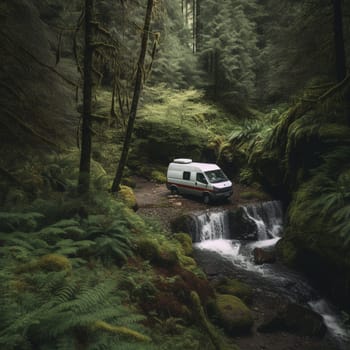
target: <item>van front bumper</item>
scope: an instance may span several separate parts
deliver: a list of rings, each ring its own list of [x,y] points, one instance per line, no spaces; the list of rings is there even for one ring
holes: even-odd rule
[[[219,199],[226,198],[230,197],[233,193],[233,191],[232,189],[228,191],[227,190],[225,191],[214,191],[210,193],[213,199]]]

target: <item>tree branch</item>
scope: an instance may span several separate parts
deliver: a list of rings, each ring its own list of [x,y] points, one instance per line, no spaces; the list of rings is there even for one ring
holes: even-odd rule
[[[329,97],[335,93],[348,83],[350,80],[350,75],[347,75],[342,81],[335,85],[320,96],[316,99],[304,99],[303,97],[302,101],[312,103],[316,103],[321,102]]]

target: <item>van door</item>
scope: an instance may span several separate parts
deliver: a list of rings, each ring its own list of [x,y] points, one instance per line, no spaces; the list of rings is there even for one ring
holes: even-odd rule
[[[198,191],[198,195],[202,196],[203,192],[207,192],[209,189],[208,182],[203,173],[196,173],[196,180],[195,184],[197,188],[202,190],[204,191]]]

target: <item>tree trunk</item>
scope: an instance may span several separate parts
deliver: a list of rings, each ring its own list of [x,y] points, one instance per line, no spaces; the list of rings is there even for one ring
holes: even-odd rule
[[[197,18],[196,13],[197,8],[196,4],[196,0],[193,0],[192,3],[192,33],[193,41],[192,39],[193,53],[197,52],[196,51],[196,22]]]
[[[347,72],[346,67],[346,58],[344,40],[343,31],[343,27],[342,0],[333,0],[334,16],[334,38],[335,42],[336,64],[336,70],[338,83],[344,80],[346,76]],[[344,97],[344,117],[350,127],[350,86],[345,90]]]
[[[196,12],[195,10],[196,16],[196,52],[199,52],[200,48],[200,44],[201,26],[201,18],[200,14],[201,6],[201,0],[196,0]]]
[[[146,13],[142,37],[141,48],[138,65],[135,84],[133,97],[130,112],[128,123],[121,156],[111,190],[114,193],[118,191],[122,177],[124,168],[126,164],[131,141],[134,124],[136,117],[137,110],[138,104],[139,99],[142,88],[142,78],[144,69],[144,64],[147,47],[153,4],[153,0],[148,0]]]
[[[336,66],[337,78],[338,82],[342,81],[346,75],[346,61],[344,43],[343,31],[342,16],[342,0],[333,0],[334,14],[334,30],[335,44],[336,62]]]
[[[89,191],[90,181],[91,145],[91,133],[92,89],[92,69],[93,51],[92,43],[93,29],[91,24],[93,12],[93,0],[85,0],[85,37],[84,60],[84,72],[83,95],[83,108],[81,136],[81,147],[80,164],[78,186],[78,193],[86,193]]]

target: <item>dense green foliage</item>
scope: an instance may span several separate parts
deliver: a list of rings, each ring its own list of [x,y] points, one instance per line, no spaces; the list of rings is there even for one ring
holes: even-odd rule
[[[210,103],[203,101],[203,92],[195,89],[190,89],[178,91],[161,85],[146,89],[146,97],[139,114],[139,118],[135,127],[135,139],[129,161],[130,166],[137,169],[142,174],[147,175],[152,173],[146,169],[149,163],[162,165],[163,169],[172,159],[185,156],[198,160],[206,160],[215,161],[220,151],[220,137],[224,138],[228,134],[232,119],[225,111]]]
[[[5,212],[1,213],[0,258],[3,268],[0,275],[1,282],[0,317],[1,328],[0,345],[9,349],[162,349],[195,348],[214,349],[207,338],[199,335],[199,330],[194,324],[190,292],[196,290],[205,306],[213,292],[192,258],[185,254],[191,254],[191,239],[183,234],[172,237],[165,236],[160,226],[143,220],[123,204],[105,194],[100,194],[85,200],[83,207],[68,212],[62,207],[55,217],[50,217],[51,200],[46,200],[42,211],[36,202],[24,212]],[[66,196],[64,206],[71,209],[78,203]],[[160,274],[157,270],[158,266],[165,270]],[[150,336],[150,325],[153,330]]]

